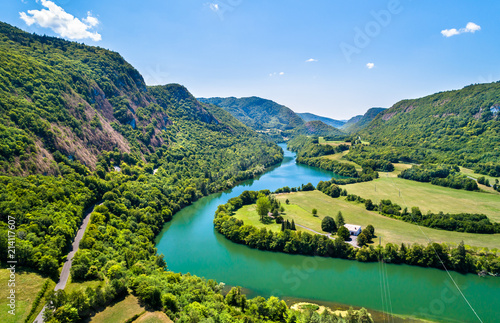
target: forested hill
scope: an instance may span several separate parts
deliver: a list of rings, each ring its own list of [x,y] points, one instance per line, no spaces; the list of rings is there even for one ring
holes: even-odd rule
[[[326,124],[336,128],[340,128],[347,122],[333,119],[326,117],[324,117],[310,113],[296,113],[298,116],[302,118],[305,122],[314,121],[321,121]]]
[[[418,99],[400,101],[389,109],[381,113],[364,129],[359,132],[363,140],[369,141],[379,147],[377,154],[389,154],[399,159],[405,158],[415,161],[443,162],[478,168],[478,167],[489,168],[500,164],[500,120],[499,116],[500,104],[500,82],[495,83],[472,85],[459,90],[438,93]]]
[[[139,72],[128,63],[116,52],[67,41],[58,38],[34,35],[0,22],[0,144],[0,174],[25,175],[38,173],[55,175],[59,173],[58,163],[67,158],[78,161],[92,169],[98,164],[98,157],[102,151],[116,151],[129,154],[136,160],[143,160],[161,147],[174,147],[181,142],[187,142],[199,132],[212,131],[214,135],[230,137],[237,135],[247,139],[256,137],[255,133],[230,116],[219,109],[198,102],[184,87],[174,84],[161,87],[148,88]]]
[[[216,105],[229,112],[235,117],[246,125],[256,130],[278,129],[279,130],[289,130],[302,125],[305,123],[297,114],[287,107],[279,104],[273,101],[257,97],[238,98],[232,97],[226,98],[198,98],[202,102]]]
[[[371,108],[363,115],[354,117],[347,122],[341,129],[344,131],[352,133],[356,132],[366,127],[371,121],[375,119],[376,116],[380,113],[386,109],[384,108]]]
[[[303,125],[296,128],[291,131],[291,136],[296,137],[294,136],[299,136],[303,135],[308,136],[315,136],[334,137],[341,138],[345,137],[345,133],[333,127],[322,122],[322,121],[317,120],[315,121],[311,121],[307,122]]]

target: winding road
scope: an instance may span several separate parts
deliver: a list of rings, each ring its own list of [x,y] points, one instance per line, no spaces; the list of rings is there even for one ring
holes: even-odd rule
[[[79,249],[80,242],[84,235],[86,229],[90,221],[90,218],[95,206],[95,204],[86,210],[85,216],[79,229],[74,239],[71,250],[69,253],[61,271],[59,280],[54,289],[55,291],[60,290],[65,288],[69,278],[73,258],[76,253]],[[44,323],[43,314],[46,308],[45,305],[34,321],[34,323]]]

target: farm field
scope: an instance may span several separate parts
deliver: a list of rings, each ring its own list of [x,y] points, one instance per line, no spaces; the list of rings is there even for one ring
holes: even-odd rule
[[[371,199],[374,203],[378,203],[381,199],[389,199],[403,207],[409,207],[418,206],[423,213],[429,211],[436,212],[442,211],[445,213],[479,213],[485,214],[493,221],[500,222],[500,198],[498,194],[481,192],[472,192],[464,190],[458,190],[450,188],[398,178],[383,176],[387,173],[380,173],[380,178],[370,182],[359,183],[346,185],[347,192],[350,194],[355,194],[367,199]]]
[[[16,296],[16,315],[12,315],[8,313],[9,308],[6,306],[10,289],[8,285],[10,273],[8,269],[1,268],[0,271],[0,284],[3,288],[0,289],[0,296],[2,306],[2,310],[0,313],[0,322],[11,323],[24,322],[31,310],[34,301],[37,295],[48,278],[44,278],[38,274],[30,272],[22,271],[16,272],[15,284]],[[51,282],[46,290],[51,290],[55,287],[55,282]],[[43,306],[43,299],[39,306],[39,310],[41,310]]]
[[[291,193],[278,195],[278,198],[285,207],[285,213],[284,218],[293,218],[296,224],[303,224],[307,221],[311,229],[321,232],[321,220],[327,215],[334,218],[338,211],[342,212],[346,223],[355,224],[364,226],[371,224],[375,227],[377,236],[382,238],[382,244],[393,243],[420,243],[426,245],[430,240],[434,242],[443,242],[457,244],[463,240],[466,245],[477,247],[499,248],[500,244],[500,234],[491,235],[464,233],[433,229],[419,226],[380,215],[378,212],[368,211],[364,208],[364,204],[346,201],[344,197],[334,199],[326,195],[319,191],[315,191]],[[318,217],[313,217],[310,212],[315,207],[318,211]],[[292,207],[284,205],[284,201],[288,198]],[[303,211],[297,212],[295,211],[298,206]],[[313,221],[317,225],[311,225]]]
[[[159,311],[155,312],[147,312],[140,316],[137,320],[133,321],[135,323],[172,323],[172,322],[168,316],[164,313]]]
[[[105,322],[124,322],[136,315],[140,314],[144,311],[144,307],[139,304],[139,300],[134,296],[128,295],[121,301],[109,306],[104,310],[96,314],[91,318],[90,322],[96,322],[94,323]]]
[[[364,204],[346,201],[344,197],[334,199],[316,190],[315,191],[278,194],[277,198],[286,209],[282,215],[284,219],[294,220],[296,224],[302,225],[318,232],[324,233],[321,229],[321,221],[326,215],[335,218],[337,212],[341,211],[347,223],[364,226],[371,224],[375,227],[377,237],[381,237],[382,244],[393,243],[418,243],[426,245],[429,241],[457,244],[463,240],[466,245],[479,248],[486,247],[491,249],[500,247],[500,234],[490,235],[453,232],[422,227],[409,223],[383,216],[376,212],[365,210]],[[259,221],[259,217],[255,209],[255,205],[247,205],[235,212],[235,217],[242,220],[247,224],[277,232],[281,230],[281,225],[275,223],[269,224],[264,224]],[[311,212],[314,207],[318,210],[318,217],[313,216]],[[311,233],[310,231],[297,226],[297,230]],[[290,205],[285,204],[286,199],[290,200]]]

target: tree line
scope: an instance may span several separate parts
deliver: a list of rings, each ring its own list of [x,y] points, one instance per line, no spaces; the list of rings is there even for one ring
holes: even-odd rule
[[[397,177],[422,182],[429,182],[436,185],[458,189],[465,189],[470,191],[479,190],[478,186],[475,180],[468,177],[460,173],[460,170],[458,166],[424,164],[419,166],[415,165],[408,169],[403,170]]]

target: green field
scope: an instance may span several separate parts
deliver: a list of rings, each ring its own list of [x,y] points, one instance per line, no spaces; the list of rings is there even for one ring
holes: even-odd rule
[[[356,169],[357,171],[361,171],[362,169],[362,167],[354,162],[351,161],[344,158],[344,156],[348,154],[349,151],[342,151],[344,152],[328,155],[326,155],[319,158],[324,158],[337,161],[343,163],[353,165]]]
[[[93,281],[77,282],[71,282],[67,284],[65,288],[65,292],[69,294],[71,292],[80,290],[85,291],[87,287],[90,287],[94,289],[101,284],[104,285],[104,282],[103,282],[99,280],[91,280]]]
[[[140,316],[137,320],[133,321],[135,323],[172,323],[172,322],[166,314],[162,312],[158,311],[156,312],[147,312]]]
[[[346,142],[341,140],[339,142],[338,140],[330,141],[325,140],[324,137],[319,137],[318,139],[318,143],[321,144],[326,144],[334,146],[337,146],[341,144],[349,145],[350,147],[351,143],[350,142]]]
[[[8,313],[9,307],[7,307],[7,298],[9,295],[10,288],[8,287],[10,272],[6,269],[0,269],[0,286],[3,286],[0,290],[0,302],[2,310],[0,312],[0,322],[4,323],[24,322],[31,310],[32,305],[36,297],[44,283],[48,278],[43,278],[38,274],[30,272],[17,272],[15,280],[16,300],[16,307],[15,316]],[[54,289],[55,283],[51,281],[47,290],[48,291]],[[40,311],[43,307],[43,300],[38,307]]]
[[[312,229],[321,232],[320,222],[323,217],[328,215],[334,218],[338,211],[341,211],[347,223],[365,226],[371,224],[375,227],[377,237],[382,237],[382,244],[390,243],[416,243],[427,244],[429,239],[434,242],[442,242],[458,244],[463,240],[466,245],[477,247],[486,247],[491,249],[500,247],[500,234],[490,235],[453,232],[422,227],[416,225],[382,216],[378,212],[368,211],[364,208],[364,204],[351,202],[346,201],[343,197],[334,199],[326,195],[319,191],[312,191],[277,195],[283,206],[287,197],[293,205],[289,206],[285,205],[286,217],[294,218],[296,223],[308,226]],[[314,218],[309,212],[302,211],[295,213],[295,210],[310,210],[315,207],[318,211],[318,217]],[[256,212],[255,216],[257,220]]]
[[[484,177],[489,180],[489,181],[492,186],[495,182],[495,180],[499,180],[500,182],[500,178],[498,177],[494,177],[486,175],[479,174],[470,169],[462,167],[460,167],[460,171],[466,175],[476,179],[480,177]]]
[[[245,224],[251,225],[256,227],[260,229],[261,228],[265,228],[277,232],[281,231],[281,224],[277,224],[273,222],[269,224],[263,224],[260,220],[260,218],[256,211],[255,203],[251,205],[246,205],[236,211],[234,217],[243,220]],[[291,210],[291,208],[295,206],[289,206],[285,205],[284,201],[281,203],[285,206],[285,211],[282,215],[285,219],[289,219],[291,221],[292,217],[288,216],[287,210]],[[296,228],[300,231],[304,229],[301,228]]]
[[[382,199],[389,199],[403,207],[409,207],[418,206],[424,212],[431,211],[436,213],[440,211],[447,213],[481,213],[486,215],[493,221],[500,222],[500,197],[498,194],[481,192],[473,192],[442,187],[428,183],[424,183],[392,177],[384,177],[381,172],[381,178],[368,182],[345,185],[349,194],[355,194],[366,199],[372,199],[373,203],[378,203]]]
[[[139,304],[139,300],[134,296],[128,295],[125,299],[112,305],[107,307],[103,311],[96,314],[91,318],[90,322],[94,322],[98,323],[103,322],[124,322],[136,315],[140,314],[145,311],[144,307]]]

